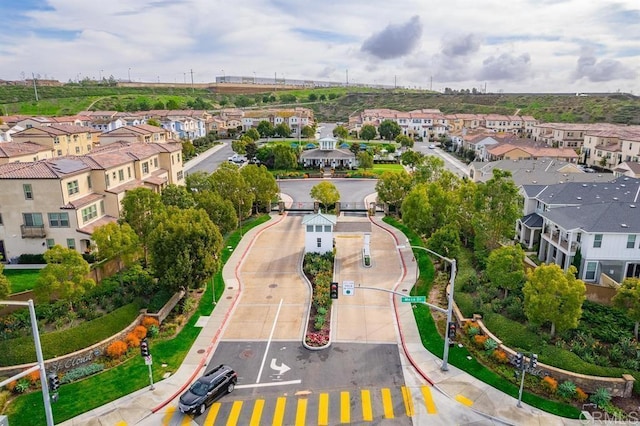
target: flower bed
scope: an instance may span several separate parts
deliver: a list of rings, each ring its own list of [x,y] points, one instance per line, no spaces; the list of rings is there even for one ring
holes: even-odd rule
[[[333,275],[333,262],[334,258],[333,253],[320,254],[318,253],[307,253],[304,258],[303,265],[303,270],[312,287],[312,300],[304,342],[307,347],[312,348],[323,348],[329,345],[330,339],[331,300],[329,290]]]

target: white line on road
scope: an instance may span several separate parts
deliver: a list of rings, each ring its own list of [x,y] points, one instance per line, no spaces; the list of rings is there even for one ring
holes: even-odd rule
[[[265,363],[271,341],[274,333],[278,318],[279,314],[283,301],[283,299],[281,299],[275,316],[270,334],[268,339],[263,357],[261,364],[256,381],[256,383],[260,383],[261,376]]]
[[[297,380],[285,381],[279,382],[261,383],[251,384],[241,385],[237,385],[236,384],[235,389],[255,388],[265,387],[276,386],[294,384],[299,384],[303,381],[299,379]]]

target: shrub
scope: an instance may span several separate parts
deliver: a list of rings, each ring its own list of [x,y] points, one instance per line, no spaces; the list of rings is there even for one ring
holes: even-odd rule
[[[326,315],[327,313],[327,308],[323,307],[318,307],[317,310],[317,314],[320,315]]]
[[[151,325],[148,330],[148,334],[153,338],[153,337],[157,337],[160,331],[159,326],[155,325]]]
[[[24,393],[28,391],[31,385],[31,382],[26,378],[21,378],[17,383],[15,387],[14,386],[14,391],[17,393]]]
[[[146,337],[147,335],[147,328],[144,326],[136,326],[132,332],[133,336],[134,335],[140,340]]]
[[[4,408],[6,405],[10,395],[10,392],[4,391],[0,391],[0,412],[4,412]]]
[[[37,385],[40,381],[40,372],[38,371],[34,371],[30,373],[25,377],[34,385]]]
[[[589,397],[589,401],[595,404],[600,408],[610,403],[611,399],[611,395],[609,391],[605,388],[599,388]]]
[[[478,335],[480,333],[480,329],[477,327],[469,327],[467,331],[467,333],[470,337],[474,337]]]
[[[125,343],[126,343],[128,347],[133,348],[139,347],[141,339],[138,336],[138,335],[133,332],[130,332],[125,338]]]
[[[560,397],[569,399],[574,397],[576,393],[576,385],[572,382],[568,380],[562,383],[558,386],[557,393]]]
[[[542,381],[542,386],[544,390],[550,394],[554,394],[557,390],[558,386],[557,380],[553,378],[550,376],[545,376],[543,380]]]
[[[504,351],[500,349],[495,349],[492,354],[492,358],[497,362],[502,364],[506,364],[509,363],[509,359],[507,355]]]
[[[104,364],[92,363],[85,366],[80,367],[67,371],[61,380],[61,383],[64,384],[72,382],[91,375],[101,371],[104,369]]]
[[[588,396],[581,388],[577,387],[576,388],[575,393],[575,397],[577,401],[581,403],[585,402],[588,398]]]
[[[490,338],[489,338],[485,340],[484,345],[484,349],[489,352],[493,352],[498,347],[498,343],[494,340]]]
[[[115,359],[119,358],[126,353],[128,347],[126,343],[122,341],[115,341],[108,346],[106,352],[109,357],[113,359]]]
[[[153,325],[159,326],[159,322],[156,318],[147,316],[142,319],[141,325],[148,329]]]
[[[475,344],[483,349],[485,344],[488,339],[488,336],[482,335],[475,335],[473,338]]]
[[[324,327],[325,321],[325,316],[321,315],[318,315],[315,319],[315,321],[314,326],[315,330],[320,331]]]
[[[5,387],[8,391],[13,392],[15,388],[17,385],[17,381],[14,380],[14,381],[8,383]]]

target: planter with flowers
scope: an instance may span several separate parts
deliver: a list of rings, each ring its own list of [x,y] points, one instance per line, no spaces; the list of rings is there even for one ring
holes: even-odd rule
[[[330,285],[333,275],[333,261],[334,257],[333,253],[327,253],[323,254],[315,253],[306,253],[304,259],[303,268],[304,274],[311,286],[312,292],[312,302],[308,311],[307,326],[303,342],[303,346],[311,350],[317,350],[327,348],[330,344],[331,305],[330,290]]]

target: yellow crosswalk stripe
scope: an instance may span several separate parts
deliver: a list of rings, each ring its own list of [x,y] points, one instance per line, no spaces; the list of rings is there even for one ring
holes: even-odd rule
[[[373,421],[373,413],[372,408],[370,390],[362,390],[361,393],[362,407],[362,411],[363,421]]]
[[[393,404],[391,396],[391,392],[389,388],[381,388],[382,400],[383,406],[384,418],[390,419],[394,419]]]
[[[431,414],[436,414],[437,412],[433,399],[431,392],[431,390],[429,386],[422,386],[421,389],[426,408],[428,413]]]
[[[239,418],[243,403],[242,401],[234,401],[228,418],[227,421],[226,426],[236,426]]]
[[[473,405],[473,401],[459,394],[460,395],[456,395],[455,400],[465,405],[471,407],[469,406]]]
[[[281,426],[283,425],[286,403],[286,397],[278,397],[276,403],[272,426]]]
[[[410,390],[405,386],[401,386],[401,391],[404,403],[406,414],[408,417],[412,417],[415,413],[414,409],[413,402]]]
[[[217,402],[211,406],[204,423],[203,422],[203,426],[213,426],[215,422],[217,416],[219,412],[221,407],[221,403]]]
[[[341,423],[346,424],[350,423],[350,397],[349,392],[343,390],[340,394],[340,419]]]
[[[322,393],[319,395],[318,418],[318,426],[328,426],[329,402],[329,393]]]
[[[115,426],[127,426],[127,423],[124,421],[120,421],[116,423]]]
[[[265,399],[259,399],[255,401],[255,402],[252,414],[250,421],[250,426],[259,426],[261,418],[265,403]]]
[[[307,404],[308,400],[305,398],[299,398],[298,401],[296,412],[296,416],[295,425],[298,426],[305,426],[306,422],[306,416]]]
[[[176,407],[174,406],[168,406],[162,419],[162,425],[164,426],[168,426],[170,423],[171,419],[176,411]]]

